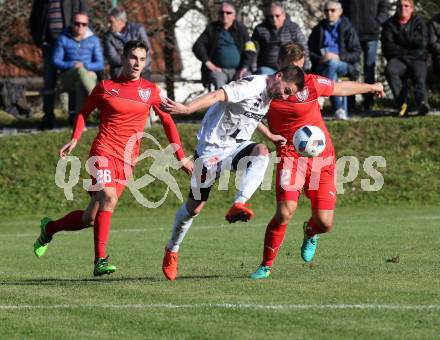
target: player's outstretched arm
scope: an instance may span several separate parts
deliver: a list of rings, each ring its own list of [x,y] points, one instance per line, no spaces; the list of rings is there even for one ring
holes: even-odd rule
[[[60,157],[60,158],[64,159],[66,155],[69,155],[76,146],[78,141],[76,138],[72,138],[71,141],[70,141],[61,148],[59,153]]]
[[[180,161],[182,168],[183,171],[189,175],[191,175],[193,171],[194,165],[193,161],[185,157]]]
[[[260,122],[257,127],[258,131],[266,137],[267,139],[271,140],[274,144],[278,144],[282,146],[283,146],[286,144],[287,140],[283,136],[275,134],[272,134],[268,128],[262,123]]]
[[[164,131],[170,143],[175,145],[175,156],[180,162],[183,171],[190,175],[193,169],[193,163],[190,159],[186,158],[183,150],[182,145],[178,131],[174,122],[172,118],[169,114],[164,112],[160,109],[158,105],[153,105],[152,107],[161,120],[163,125]]]
[[[340,82],[335,82],[332,96],[349,96],[357,94],[370,93],[374,93],[377,97],[382,98],[385,96],[383,85],[382,83],[369,84],[365,83],[349,81],[344,81]]]
[[[227,97],[225,92],[222,88],[217,90],[201,96],[197,98],[188,104],[183,104],[175,102],[167,98],[164,100],[161,106],[161,109],[171,114],[180,114],[187,115],[200,110],[207,108],[215,103],[219,101],[226,101]]]

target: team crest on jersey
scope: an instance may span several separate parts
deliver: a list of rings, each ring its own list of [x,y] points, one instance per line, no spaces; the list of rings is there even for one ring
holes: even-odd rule
[[[139,96],[143,102],[147,102],[150,97],[151,93],[151,89],[145,89],[139,88],[138,91]]]
[[[302,102],[306,101],[309,95],[309,92],[308,87],[304,87],[302,91],[297,92],[296,95],[297,99]]]

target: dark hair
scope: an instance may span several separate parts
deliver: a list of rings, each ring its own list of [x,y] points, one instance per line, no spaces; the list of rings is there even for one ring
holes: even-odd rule
[[[125,43],[123,51],[123,55],[126,57],[128,57],[129,52],[131,52],[133,50],[138,48],[143,49],[147,52],[149,50],[147,45],[144,41],[140,40],[132,40]]]
[[[87,12],[83,11],[80,11],[73,13],[72,18],[72,22],[73,22],[75,17],[78,15],[82,15],[87,17],[88,19],[89,17],[89,16]]]
[[[289,82],[293,82],[300,91],[304,88],[304,72],[300,67],[293,65],[289,65],[284,67],[277,71],[277,73],[282,73],[282,78],[281,76],[282,81]]]
[[[305,57],[306,53],[305,52],[305,48],[300,44],[292,42],[288,42],[288,43],[281,45],[280,50],[279,48],[278,64],[280,65],[291,64]]]

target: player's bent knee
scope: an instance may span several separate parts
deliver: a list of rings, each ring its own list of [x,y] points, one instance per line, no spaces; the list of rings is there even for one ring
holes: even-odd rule
[[[198,206],[193,209],[191,210],[193,211],[189,211],[190,215],[195,216],[200,214],[202,210],[204,205],[202,204]]]
[[[205,203],[204,201],[197,201],[191,200],[186,204],[186,208],[189,214],[194,217],[195,216],[199,215],[203,208]]]
[[[114,195],[104,194],[102,201],[103,208],[107,210],[108,209],[113,209],[116,205],[118,201],[118,199],[117,195]]]
[[[332,221],[328,220],[323,220],[319,219],[317,222],[319,226],[323,233],[328,233],[332,231],[333,227],[333,225]]]
[[[277,222],[279,222],[281,224],[288,224],[292,217],[294,213],[294,210],[290,210],[290,209],[285,208],[283,209],[279,209],[277,212],[276,216]]]
[[[267,156],[269,153],[269,151],[266,145],[262,144],[257,144],[254,148],[252,152],[253,155],[262,156]]]

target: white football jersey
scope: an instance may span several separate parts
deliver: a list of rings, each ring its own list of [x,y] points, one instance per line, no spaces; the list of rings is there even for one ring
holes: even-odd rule
[[[251,139],[252,135],[259,123],[265,116],[268,110],[271,101],[267,89],[267,75],[253,75],[230,83],[222,87],[227,96],[227,102],[219,102],[211,106],[208,110],[201,124],[197,137],[200,146],[212,145],[221,146],[231,146]]]

